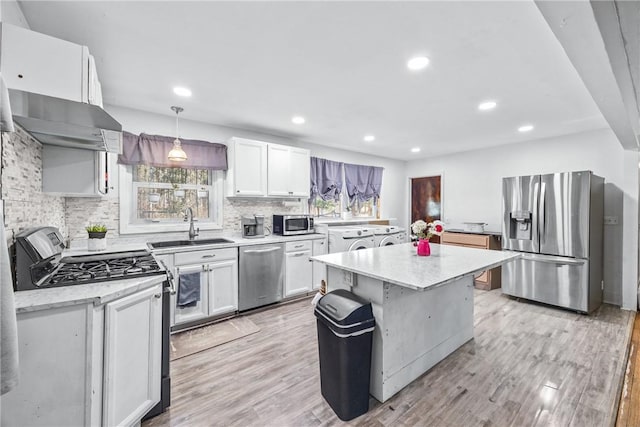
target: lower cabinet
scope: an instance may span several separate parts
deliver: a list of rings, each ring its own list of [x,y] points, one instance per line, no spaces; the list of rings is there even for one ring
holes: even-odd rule
[[[326,264],[321,263],[317,262],[313,262],[312,268],[313,270],[312,277],[313,275],[312,288],[315,289],[319,289],[323,280],[324,280],[326,284],[327,278],[327,268]],[[313,256],[323,255],[328,253],[328,243],[326,238],[321,240],[314,240],[312,252]]]
[[[312,241],[297,241],[293,242],[287,242],[285,248],[285,287],[284,296],[287,297],[310,292],[312,288],[313,267],[310,261],[312,250]]]
[[[238,309],[238,248],[223,249],[192,251],[173,254],[173,271],[177,293],[172,298],[172,326],[178,326],[215,316],[232,313]]]
[[[22,312],[17,315],[20,381],[15,389],[1,397],[1,425],[60,426],[84,426],[88,425],[125,426],[138,424],[143,415],[160,400],[161,359],[162,283],[100,306],[87,303],[28,312]]]
[[[103,425],[112,426],[134,425],[160,400],[162,321],[162,289],[154,287],[107,304],[105,308],[105,314],[103,398]]]
[[[482,234],[462,233],[446,232],[442,234],[441,241],[442,244],[475,248],[484,249],[501,250],[501,243],[498,236],[491,234]],[[496,289],[501,287],[501,267],[497,267],[493,269],[485,271],[474,279],[474,286],[479,289],[486,290]]]

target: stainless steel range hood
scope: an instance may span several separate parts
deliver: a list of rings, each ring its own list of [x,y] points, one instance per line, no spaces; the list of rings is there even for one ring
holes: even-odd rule
[[[19,90],[9,89],[10,102],[14,122],[17,123],[41,143],[68,147],[122,153],[122,126],[104,110],[98,106]]]

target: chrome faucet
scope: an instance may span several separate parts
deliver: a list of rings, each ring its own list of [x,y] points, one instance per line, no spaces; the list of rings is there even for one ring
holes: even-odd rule
[[[194,240],[195,237],[198,236],[199,232],[199,227],[198,229],[194,229],[193,214],[192,208],[188,207],[185,212],[185,216],[184,221],[189,221],[190,224],[188,233],[189,235],[189,240]]]

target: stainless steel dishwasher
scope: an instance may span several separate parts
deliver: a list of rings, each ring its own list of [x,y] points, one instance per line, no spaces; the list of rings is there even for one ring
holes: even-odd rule
[[[239,273],[239,311],[246,310],[276,302],[282,300],[284,277],[284,244],[266,244],[240,248],[239,257],[240,266]]]

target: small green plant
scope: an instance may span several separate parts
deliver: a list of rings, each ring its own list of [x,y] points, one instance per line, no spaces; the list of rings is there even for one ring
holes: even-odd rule
[[[85,227],[85,230],[90,233],[98,233],[107,232],[107,228],[106,225],[102,224],[90,224],[89,226]]]

